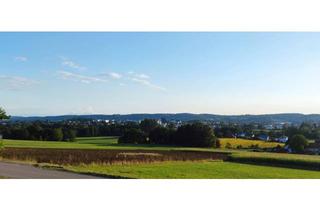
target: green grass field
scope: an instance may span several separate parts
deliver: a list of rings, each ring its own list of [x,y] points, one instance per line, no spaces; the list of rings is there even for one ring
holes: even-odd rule
[[[278,153],[258,152],[249,152],[244,151],[240,152],[234,152],[232,155],[233,157],[238,158],[257,158],[276,159],[287,160],[296,161],[315,162],[320,163],[320,156],[318,155],[308,155],[298,154]]]
[[[265,166],[260,166],[245,164],[226,162],[204,161],[202,162],[170,162],[147,164],[110,165],[97,165],[97,164],[73,166],[64,166],[65,169],[75,172],[101,174],[118,177],[128,178],[161,179],[177,178],[184,179],[182,178],[197,179],[320,179],[320,171],[313,171],[293,169]]]
[[[310,155],[296,154],[278,153],[256,152],[249,152],[244,151],[240,152],[234,152],[232,153],[229,161],[241,163],[248,163],[260,165],[267,165],[284,167],[295,168],[303,169],[316,170],[320,171],[320,156],[318,155]]]
[[[9,140],[7,139],[3,140],[4,147],[30,148],[44,148],[67,149],[110,149],[133,150],[138,150],[136,149],[143,150],[181,150],[204,151],[214,151],[217,149],[209,148],[201,148],[181,147],[169,146],[155,145],[151,145],[145,144],[147,145],[123,144],[117,144],[118,137],[91,137],[89,138],[77,138],[75,142],[59,142],[41,141],[19,140]]]
[[[4,139],[3,142],[4,147],[9,147],[30,148],[49,148],[70,149],[100,149],[117,144],[117,137],[95,137],[93,138],[79,138],[74,142],[59,142],[41,141],[19,140],[12,140]]]
[[[121,145],[117,144],[117,137],[86,137],[82,138],[77,138],[75,142],[59,142],[41,141],[19,140],[6,140],[8,139],[3,140],[4,147],[14,147],[37,148],[48,148],[73,149],[71,148],[78,149],[155,149],[164,150],[177,149],[200,150],[209,151],[214,149],[202,148],[190,148],[169,146],[155,145],[128,145],[130,144]],[[234,150],[239,144],[244,148],[249,148],[250,146],[258,144],[260,148],[270,148],[275,147],[280,143],[257,141],[241,139],[223,138],[220,139],[221,143],[221,148],[224,149],[228,142]],[[282,146],[284,144],[280,144]]]

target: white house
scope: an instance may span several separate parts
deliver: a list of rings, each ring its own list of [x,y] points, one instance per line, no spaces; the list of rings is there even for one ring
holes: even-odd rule
[[[282,136],[278,138],[275,138],[275,141],[283,143],[286,143],[288,141],[288,137],[286,136]]]
[[[272,124],[268,124],[270,125],[264,125],[264,128],[268,130],[272,130],[274,128]]]

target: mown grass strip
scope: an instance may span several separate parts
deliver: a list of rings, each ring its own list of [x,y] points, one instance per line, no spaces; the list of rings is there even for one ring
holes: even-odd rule
[[[67,166],[69,165],[62,166],[67,170],[79,173],[102,174],[122,177],[144,179],[291,179],[320,179],[320,172],[316,171],[283,168],[267,166],[261,166],[246,164],[228,162],[218,161],[213,161],[183,162],[176,161],[174,162],[167,162],[147,164],[116,164],[112,165],[98,164],[91,164],[87,165],[83,164],[74,166]]]
[[[238,152],[240,153],[235,153],[231,154],[227,160],[227,161],[241,163],[260,165],[276,166],[281,167],[292,168],[312,170],[320,170],[320,158],[319,156],[291,154],[272,153],[254,152]]]

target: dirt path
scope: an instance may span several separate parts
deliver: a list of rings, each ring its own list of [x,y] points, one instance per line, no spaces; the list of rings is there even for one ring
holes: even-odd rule
[[[98,177],[74,173],[62,171],[47,169],[38,168],[31,165],[15,163],[1,162],[0,163],[0,177],[12,178],[17,179],[96,179],[100,177]]]

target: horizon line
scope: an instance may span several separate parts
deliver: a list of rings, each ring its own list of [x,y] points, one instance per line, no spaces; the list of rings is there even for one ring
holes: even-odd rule
[[[244,114],[224,114],[204,113],[200,113],[186,112],[168,113],[162,112],[164,113],[159,113],[155,112],[157,113],[129,113],[121,114],[117,113],[111,114],[95,113],[77,114],[67,114],[47,115],[11,115],[11,117],[22,117],[26,118],[35,117],[53,117],[72,116],[87,116],[102,115],[106,116],[111,115],[109,116],[116,115],[142,115],[164,115],[168,114],[169,115],[188,114],[197,115],[207,115],[226,116],[252,116],[271,115],[291,114],[310,115],[320,115],[320,113],[309,113],[295,112],[291,112],[271,113],[251,114],[248,113]]]

